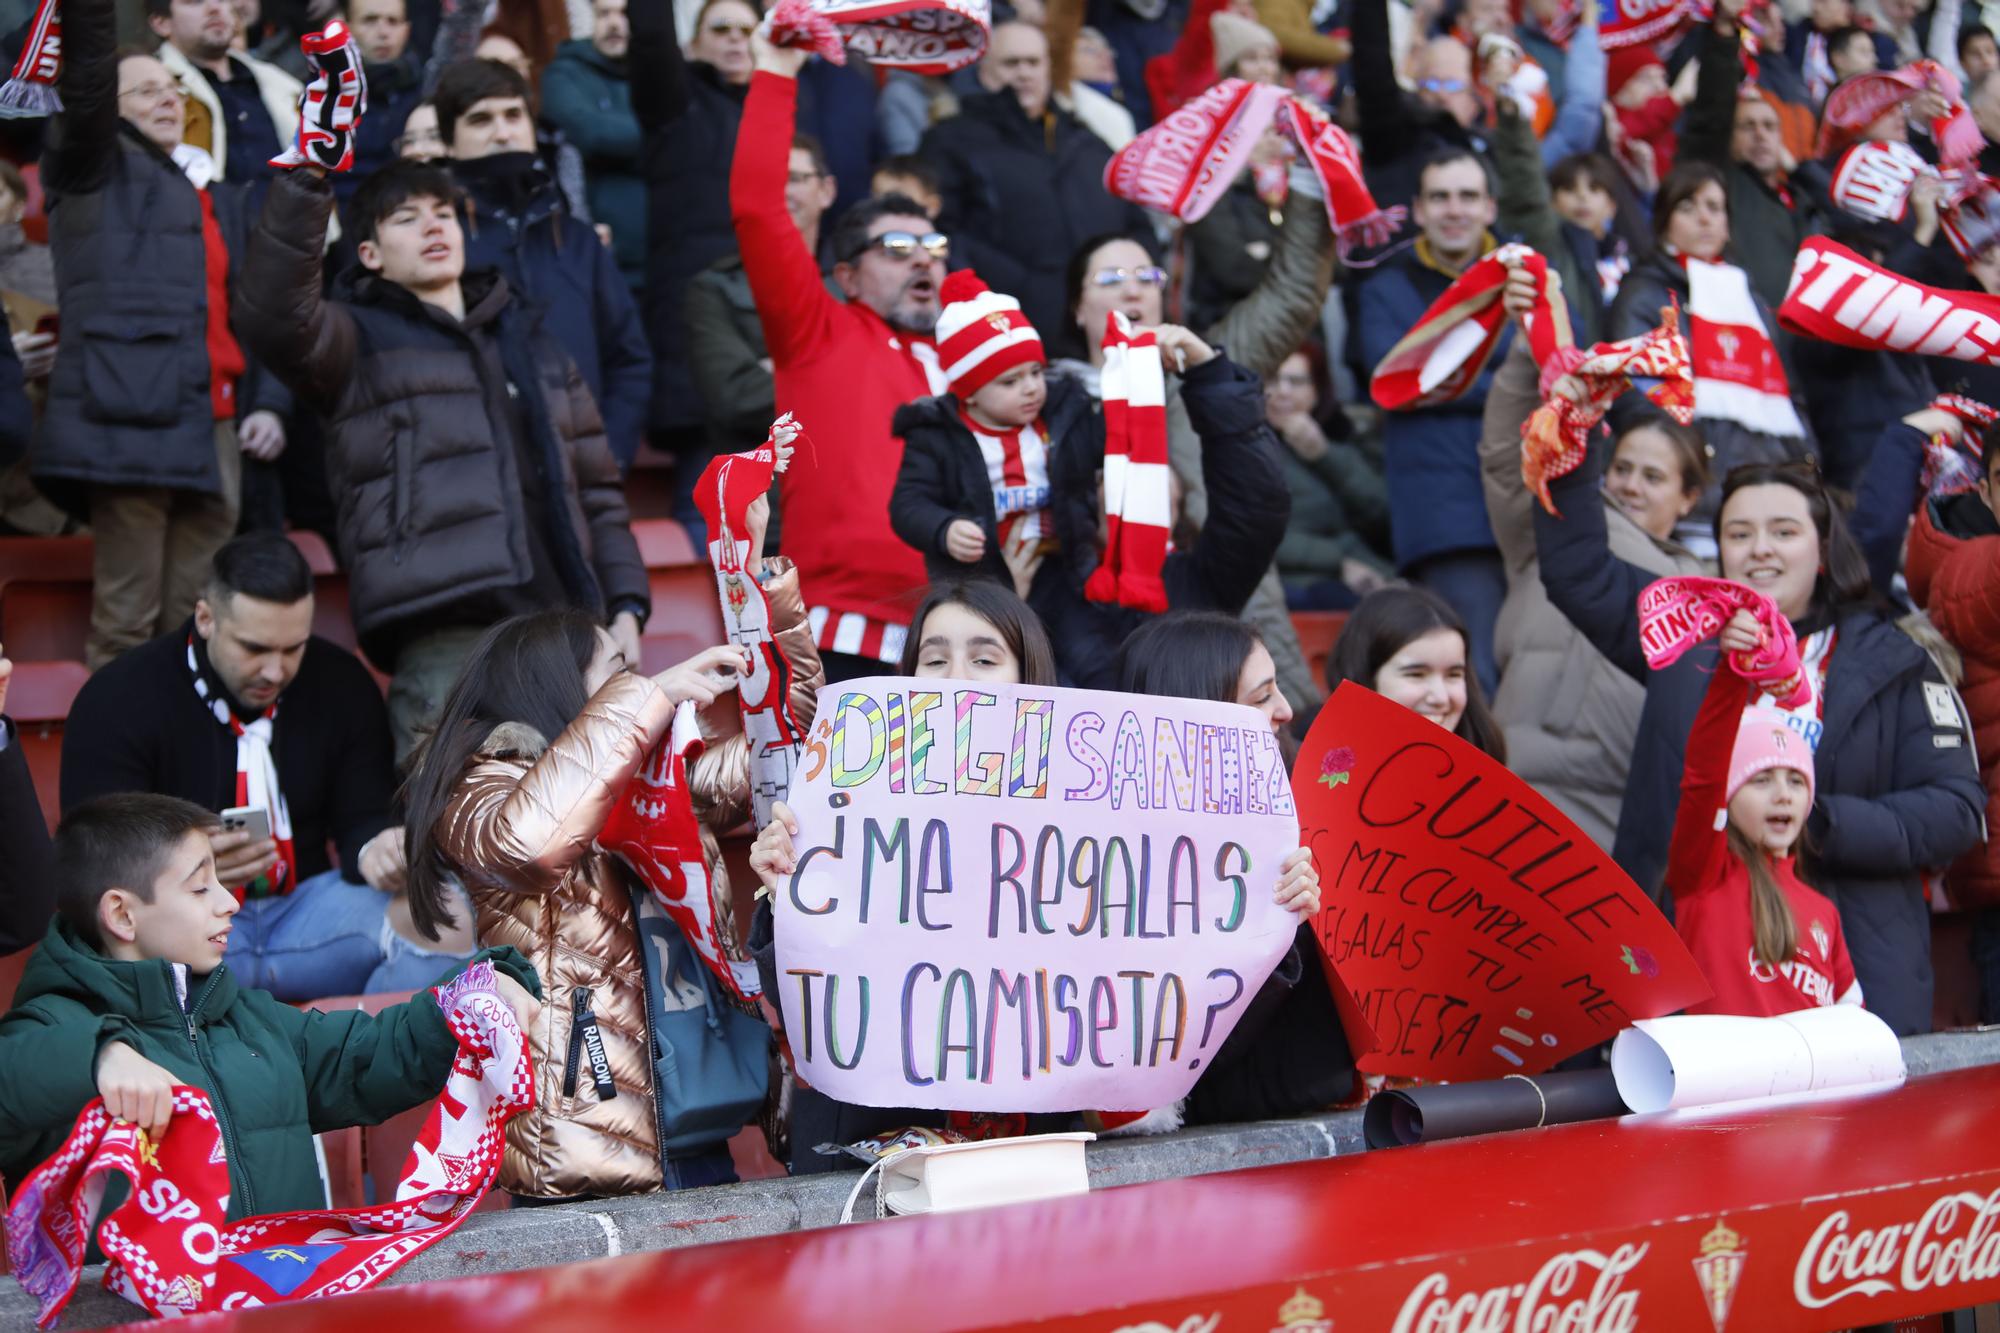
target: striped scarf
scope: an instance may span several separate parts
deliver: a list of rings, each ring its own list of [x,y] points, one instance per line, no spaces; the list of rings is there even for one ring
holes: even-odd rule
[[[1167,447],[1164,372],[1154,333],[1136,332],[1123,316],[1113,311],[1107,318],[1101,383],[1106,435],[1103,480],[1107,539],[1102,561],[1085,584],[1088,600],[1158,613],[1169,608],[1160,573],[1167,553],[1172,520]]]
[[[277,703],[246,725],[240,720],[228,700],[212,690],[197,661],[194,636],[190,634],[185,652],[195,692],[217,721],[235,735],[237,755],[234,805],[263,808],[269,816],[271,835],[278,848],[278,861],[269,872],[246,885],[232,889],[238,899],[283,896],[297,887],[297,859],[289,810],[282,791],[272,750]]]

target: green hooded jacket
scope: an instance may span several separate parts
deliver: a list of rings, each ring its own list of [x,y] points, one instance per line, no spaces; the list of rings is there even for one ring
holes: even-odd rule
[[[428,991],[376,1015],[296,1009],[261,991],[240,986],[226,965],[200,976],[162,960],[127,962],[105,958],[58,920],[51,926],[18,987],[15,1007],[0,1020],[0,1174],[14,1186],[62,1146],[84,1105],[97,1096],[94,1066],[105,1043],[121,1040],[187,1085],[205,1090],[215,1108],[230,1167],[229,1219],[326,1207],[312,1136],[319,1132],[379,1122],[438,1096],[455,1057],[458,1044]],[[480,953],[538,995],[534,970],[510,947]]]

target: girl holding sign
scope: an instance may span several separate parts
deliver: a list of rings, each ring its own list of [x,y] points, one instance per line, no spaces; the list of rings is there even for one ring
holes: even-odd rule
[[[1716,994],[1688,1012],[1768,1016],[1837,1003],[1861,1003],[1862,995],[1834,904],[1799,880],[1795,859],[1813,800],[1814,764],[1812,752],[1782,712],[1753,705],[1762,691],[1734,671],[1736,655],[1757,654],[1768,637],[1751,612],[1739,609],[1718,636],[1721,653],[1688,739],[1688,752],[1666,877],[1675,903],[1677,928]]]
[[[1341,632],[1326,667],[1329,694],[1348,679],[1426,717],[1504,764],[1506,760],[1505,738],[1488,709],[1476,676],[1468,670],[1468,637],[1457,612],[1435,595],[1418,587],[1394,587],[1377,591],[1362,600]]]
[[[1327,1108],[1353,1094],[1355,1070],[1309,923],[1319,906],[1319,878],[1308,850],[1300,847],[1284,860],[1275,898],[1301,916],[1300,930],[1291,948],[1253,1000],[1181,1107],[1185,1124],[1216,1124],[1303,1114]],[[1211,612],[1173,612],[1149,622],[1127,638],[1119,654],[1119,687],[1126,692],[1237,703],[1263,711],[1289,754],[1296,747],[1287,730],[1293,714],[1277,686],[1275,662],[1257,632],[1239,619]],[[1132,1131],[1100,1112],[1109,1132]]]

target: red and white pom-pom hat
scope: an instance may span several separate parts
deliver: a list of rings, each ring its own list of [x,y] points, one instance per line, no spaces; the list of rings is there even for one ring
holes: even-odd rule
[[[1047,359],[1039,335],[1015,299],[992,290],[970,269],[949,273],[939,290],[943,307],[935,329],[939,358],[953,392],[963,399],[1015,366],[1031,363],[1045,364]]]

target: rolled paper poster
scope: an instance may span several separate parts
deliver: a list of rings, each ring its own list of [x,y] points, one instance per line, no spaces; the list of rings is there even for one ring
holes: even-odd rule
[[[1369,1149],[1419,1144],[1501,1131],[1525,1129],[1624,1115],[1627,1108],[1619,1095],[1613,1073],[1608,1067],[1534,1075],[1511,1075],[1498,1079],[1385,1090],[1369,1100],[1364,1116],[1364,1139]]]

